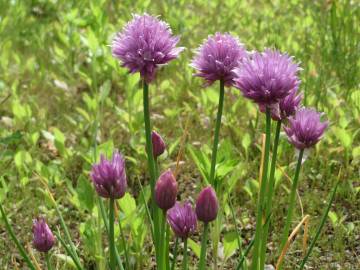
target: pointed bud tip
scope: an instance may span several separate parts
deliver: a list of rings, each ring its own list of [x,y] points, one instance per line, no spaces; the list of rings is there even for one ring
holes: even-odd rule
[[[196,206],[196,214],[198,219],[203,222],[207,223],[212,221],[216,219],[218,211],[219,205],[218,207],[218,202],[216,194],[213,188],[209,186],[209,187],[204,188],[200,193],[197,199]]]
[[[177,193],[177,183],[175,178],[173,174],[170,169],[161,174],[157,182],[156,181],[155,192],[155,199],[158,206],[160,208],[166,211],[167,210],[171,208],[175,205]]]
[[[156,158],[162,154],[163,154],[166,148],[165,142],[164,141],[160,135],[155,131],[152,131],[151,137],[152,141],[153,149],[153,154],[155,158]]]

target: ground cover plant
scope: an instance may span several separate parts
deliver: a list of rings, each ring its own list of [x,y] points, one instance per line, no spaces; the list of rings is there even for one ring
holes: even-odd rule
[[[0,194],[1,226],[0,269],[358,269],[360,252],[359,239],[359,129],[360,92],[359,87],[359,4],[351,1],[301,1],[281,2],[196,1],[75,1],[1,1],[0,22],[1,157]]]

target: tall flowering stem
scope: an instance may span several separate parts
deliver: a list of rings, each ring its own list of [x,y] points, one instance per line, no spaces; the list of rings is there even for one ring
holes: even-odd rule
[[[282,122],[280,119],[276,124],[276,128],[273,147],[271,163],[270,170],[268,185],[267,191],[266,204],[265,203],[266,209],[266,216],[270,216],[271,215],[272,207],[272,200],[274,192],[275,178],[275,173],[277,157],[277,153],[279,141],[281,126]],[[271,220],[264,225],[263,234],[263,240],[261,249],[260,264],[262,268],[265,263],[266,249],[266,244],[267,242],[270,223]]]
[[[206,261],[206,255],[207,243],[207,239],[209,223],[205,222],[207,223],[204,223],[204,228],[202,236],[201,247],[201,251],[199,265],[199,270],[203,270],[207,268],[205,267]]]
[[[48,270],[52,270],[52,268],[50,260],[50,256],[48,252],[45,254],[45,255],[47,267]]]
[[[148,167],[150,175],[150,181],[152,197],[154,199],[154,192],[156,176],[155,171],[155,162],[153,154],[153,148],[151,136],[150,110],[149,107],[149,85],[145,82],[147,81],[143,81],[143,100],[144,120],[145,130],[146,144],[146,148],[148,163]],[[155,202],[153,199],[153,203],[156,203]]]
[[[188,241],[186,237],[184,240],[184,248],[183,261],[183,265],[182,269],[185,270],[189,269],[188,268],[188,262],[187,249],[187,245]]]
[[[115,203],[114,198],[110,198],[109,205],[109,239],[110,257],[110,269],[113,270],[115,269],[115,251],[114,232],[114,211]]]
[[[224,81],[222,78],[220,81],[220,85],[219,100],[217,116],[215,129],[213,145],[212,154],[211,164],[210,179],[210,184],[216,187],[215,182],[215,170],[217,153],[219,140],[219,135],[221,124],[222,114],[223,110],[224,96]]]
[[[289,233],[290,227],[292,220],[295,203],[296,188],[297,188],[300,172],[302,161],[304,150],[305,149],[300,149],[297,164],[294,177],[292,184],[291,192],[290,194],[288,206],[288,210],[285,224],[281,239],[281,246],[280,244],[281,250],[285,246]]]
[[[262,241],[262,220],[264,208],[264,202],[266,193],[267,181],[268,168],[270,149],[271,124],[271,112],[269,107],[266,107],[266,132],[265,149],[263,169],[259,195],[258,199],[257,210],[256,227],[254,243],[254,250],[252,262],[252,270],[257,270],[259,263],[259,254]]]
[[[144,79],[143,84],[143,99],[144,121],[145,129],[146,147],[147,159],[148,163],[148,167],[150,175],[151,197],[151,207],[153,216],[154,230],[154,238],[155,236],[154,242],[157,259],[159,256],[159,212],[156,206],[155,201],[155,197],[154,193],[156,177],[156,167],[153,152],[153,148],[151,136],[150,110],[149,107],[149,86]]]

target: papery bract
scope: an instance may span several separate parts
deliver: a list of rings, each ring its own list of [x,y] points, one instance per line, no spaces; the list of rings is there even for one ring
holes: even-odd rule
[[[33,244],[34,248],[41,252],[48,252],[53,246],[55,242],[55,239],[52,232],[46,222],[44,218],[38,218],[33,221],[33,229],[32,227],[33,235]]]
[[[210,222],[216,219],[219,207],[217,197],[215,192],[213,188],[209,186],[203,189],[198,196],[196,203],[196,209],[195,209],[198,220],[199,220],[206,223]]]
[[[286,119],[290,116],[294,115],[297,110],[299,109],[302,98],[302,94],[298,94],[298,92],[296,88],[295,88],[290,92],[291,93],[284,98],[282,98],[279,102],[275,104],[271,104],[269,107],[271,112],[271,116],[273,120],[277,120],[277,121]],[[263,112],[265,112],[266,106],[265,106],[261,104],[259,109]]]
[[[164,141],[160,135],[157,132],[153,131],[152,130],[151,139],[152,139],[153,153],[154,157],[156,158],[162,154],[163,154],[166,148],[165,142]]]
[[[159,208],[160,208],[166,211],[167,210],[171,208],[175,205],[177,193],[177,183],[175,178],[173,174],[170,169],[160,175],[160,176],[156,183],[155,188],[155,200]]]

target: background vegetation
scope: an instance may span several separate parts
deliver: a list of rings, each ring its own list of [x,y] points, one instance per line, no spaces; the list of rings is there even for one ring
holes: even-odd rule
[[[246,1],[230,0],[222,1],[186,0],[122,1],[0,0],[0,199],[23,243],[30,243],[32,219],[39,215],[46,216],[53,229],[57,228],[58,218],[46,193],[42,181],[49,186],[64,215],[88,269],[104,267],[100,222],[93,190],[88,175],[94,154],[95,138],[99,145],[97,151],[110,153],[115,146],[126,155],[130,192],[120,203],[122,222],[129,236],[127,240],[134,263],[141,269],[150,269],[152,265],[149,231],[144,225],[145,213],[139,194],[139,183],[147,187],[147,177],[142,114],[142,92],[139,88],[139,75],[128,76],[127,72],[111,55],[110,44],[113,37],[131,17],[132,13],[146,12],[157,15],[169,23],[175,34],[181,35],[180,45],[188,48],[179,58],[161,71],[155,84],[151,86],[152,120],[155,128],[165,139],[168,145],[167,156],[163,158],[162,168],[174,167],[182,136],[187,131],[184,155],[180,163],[178,179],[182,199],[194,197],[201,187],[202,175],[208,171],[212,133],[217,106],[218,86],[203,89],[200,79],[192,77],[193,70],[188,66],[194,50],[207,35],[220,31],[228,31],[239,37],[249,50],[261,50],[265,47],[277,48],[294,56],[302,65],[301,78],[305,104],[324,112],[331,124],[323,141],[308,153],[298,189],[302,204],[298,204],[294,227],[304,214],[310,214],[309,233],[311,237],[317,226],[328,195],[340,172],[341,183],[326,226],[308,264],[313,269],[360,269],[360,202],[359,198],[360,132],[360,90],[359,86],[360,64],[360,10],[358,1]],[[218,163],[220,175],[228,186],[226,199],[222,204],[228,225],[223,228],[219,265],[231,270],[237,255],[238,245],[229,200],[235,206],[237,227],[241,228],[242,244],[246,245],[253,235],[263,116],[255,105],[244,99],[237,89],[229,89],[226,94]],[[275,263],[290,183],[286,174],[293,175],[295,150],[286,142],[285,136],[281,136],[279,167],[276,173],[277,185],[277,200],[269,248],[268,263]],[[0,269],[15,269],[16,260],[22,270],[20,259],[0,220]],[[286,269],[292,269],[301,258],[302,239],[302,233],[293,244],[286,258]],[[71,266],[58,243],[53,258],[59,269],[70,269]],[[196,255],[199,248],[194,241],[190,245]],[[147,197],[150,191],[145,187]]]

